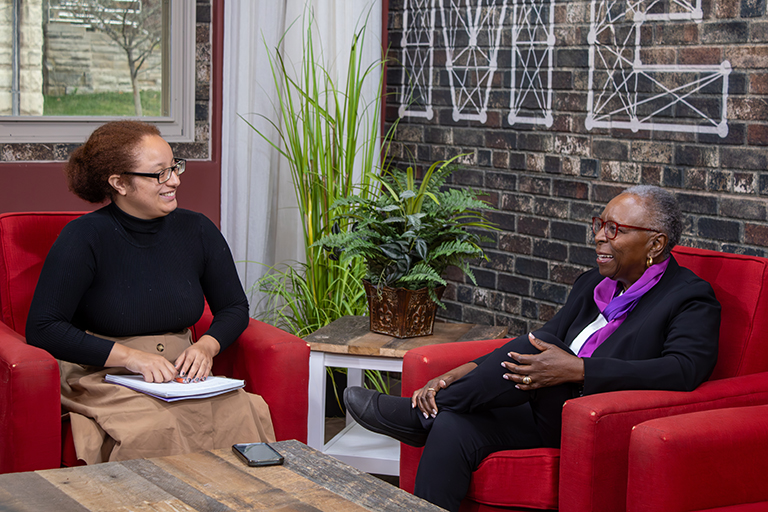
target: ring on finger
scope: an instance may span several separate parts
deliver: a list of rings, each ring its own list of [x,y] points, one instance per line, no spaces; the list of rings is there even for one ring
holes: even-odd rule
[[[431,392],[436,393],[436,389],[434,388],[430,388],[432,387],[428,388],[427,387],[427,391],[433,391]]]
[[[533,382],[532,381],[531,377],[526,375],[526,376],[523,377],[522,382],[527,385],[529,385]]]

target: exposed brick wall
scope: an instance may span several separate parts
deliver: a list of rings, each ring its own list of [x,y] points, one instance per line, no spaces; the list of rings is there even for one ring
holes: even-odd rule
[[[403,117],[397,130],[394,152],[400,161],[414,160],[418,167],[462,153],[469,153],[451,184],[480,189],[497,209],[489,215],[500,228],[486,248],[489,261],[476,266],[477,287],[454,271],[449,276],[452,283],[444,298],[448,309],[437,314],[448,320],[509,325],[512,335],[534,329],[552,317],[564,301],[576,276],[594,265],[594,242],[588,219],[600,213],[607,202],[624,188],[637,184],[659,185],[676,192],[686,217],[682,245],[768,257],[768,21],[765,1],[716,0],[703,2],[701,20],[656,22],[642,26],[642,61],[679,66],[730,64],[726,106],[727,136],[711,133],[605,127],[587,128],[590,49],[590,3],[584,1],[556,2],[554,10],[553,91],[552,126],[508,122],[510,109],[512,4],[510,0],[501,37],[501,45],[484,122],[454,119],[439,9],[435,32],[432,99],[433,117]],[[387,80],[389,96],[386,119],[389,124],[397,119],[405,54],[402,42],[405,0],[391,0],[388,23],[391,48]],[[722,96],[719,82],[690,96],[697,106],[715,111]],[[681,102],[664,114],[663,122],[696,124],[690,109]],[[687,80],[687,73],[667,73],[668,82]],[[415,106],[428,104],[422,95]]]

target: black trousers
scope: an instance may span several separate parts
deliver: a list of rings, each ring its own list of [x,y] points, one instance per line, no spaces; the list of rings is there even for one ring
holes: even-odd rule
[[[429,433],[416,476],[414,494],[451,511],[457,511],[468,489],[472,473],[484,458],[496,451],[542,447],[559,447],[560,441],[562,407],[565,401],[578,395],[578,385],[562,385],[523,392],[515,387],[515,383],[502,377],[507,371],[500,363],[510,360],[509,351],[533,355],[539,351],[529,342],[527,334],[511,340],[491,353],[472,371],[435,395],[438,411],[436,418],[419,418]],[[561,341],[545,333],[534,333],[538,338],[572,353]]]

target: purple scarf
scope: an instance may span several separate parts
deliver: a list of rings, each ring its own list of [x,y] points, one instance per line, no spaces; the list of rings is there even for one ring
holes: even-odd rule
[[[651,266],[644,273],[624,294],[615,297],[620,283],[606,276],[594,289],[594,299],[599,309],[608,322],[604,327],[593,333],[580,349],[578,355],[580,357],[590,357],[593,353],[623,322],[636,305],[642,296],[659,282],[669,264],[670,258],[666,258],[663,262]]]

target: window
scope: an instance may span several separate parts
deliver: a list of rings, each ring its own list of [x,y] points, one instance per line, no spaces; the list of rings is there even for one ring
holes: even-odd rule
[[[190,142],[194,140],[195,3],[187,0],[0,0],[0,142],[82,142],[99,125],[110,120],[124,118],[139,118],[156,124],[168,142]]]

